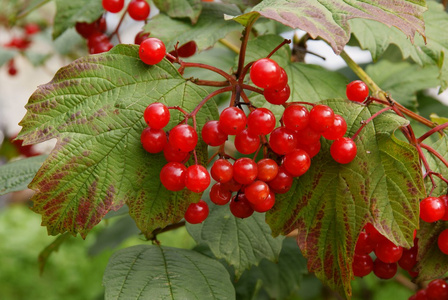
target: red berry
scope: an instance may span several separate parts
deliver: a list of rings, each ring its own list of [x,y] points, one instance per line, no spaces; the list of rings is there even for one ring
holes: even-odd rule
[[[282,67],[280,70],[281,72],[276,84],[269,87],[269,88],[276,89],[284,89],[286,86],[288,82],[288,77],[286,72]]]
[[[344,137],[334,141],[330,148],[330,152],[333,159],[339,163],[344,164],[350,163],[356,156],[357,152],[357,148],[356,145],[353,140],[349,138]]]
[[[137,33],[134,39],[134,44],[140,45],[143,41],[149,38],[150,34],[151,33],[146,33],[143,31],[141,31]]]
[[[105,10],[111,12],[111,13],[115,13],[119,12],[123,9],[124,5],[124,0],[102,0],[102,5]]]
[[[170,114],[169,110],[164,104],[160,103],[152,103],[145,109],[144,113],[144,117],[145,121],[149,127],[157,129],[160,129],[166,126],[169,122],[170,118]]]
[[[260,144],[260,139],[258,135],[254,135],[250,133],[249,133],[248,129],[244,129],[244,130],[237,134],[235,137],[234,143],[236,150],[242,154],[249,154],[253,153],[259,148]]]
[[[250,77],[253,83],[257,86],[261,88],[270,88],[278,86],[282,82],[280,82],[282,74],[282,69],[276,62],[271,59],[267,58],[257,60],[251,67],[250,72]]]
[[[196,132],[192,126],[185,124],[181,124],[176,126],[170,131],[169,136],[169,141],[172,146],[181,151],[185,152],[189,152],[195,149],[198,141],[198,137]]]
[[[242,131],[246,126],[246,116],[244,112],[240,109],[236,107],[228,107],[221,112],[219,119],[219,130],[224,133],[228,135],[235,135]]]
[[[168,190],[173,191],[178,191],[182,190],[185,186],[185,177],[187,168],[183,164],[176,162],[170,162],[165,165],[162,169],[160,173],[160,178],[161,182]]]
[[[244,194],[245,193],[239,193],[238,195],[233,197],[230,202],[229,207],[232,214],[236,217],[241,218],[245,218],[250,217],[253,213],[254,211]]]
[[[389,279],[395,276],[396,273],[398,268],[396,263],[386,263],[382,261],[377,258],[374,262],[374,264],[373,271],[376,276],[382,279]]]
[[[283,115],[282,119],[285,127],[295,131],[302,130],[306,128],[308,126],[309,122],[309,112],[307,108],[303,106],[294,104],[287,107],[284,112]]]
[[[109,41],[108,41],[104,41],[106,42],[101,42],[97,44],[96,43],[93,47],[89,48],[89,53],[91,54],[95,54],[107,52],[114,47],[113,46]]]
[[[278,165],[274,160],[267,158],[265,158],[260,160],[257,164],[258,170],[257,178],[262,181],[267,182],[271,181],[272,180],[277,176],[278,172]]]
[[[417,261],[418,248],[415,246],[409,249],[403,249],[403,253],[399,261],[398,262],[399,266],[405,270],[409,271],[413,270],[412,269],[415,265]]]
[[[386,239],[378,243],[375,249],[375,254],[377,258],[386,263],[393,263],[398,262],[401,257],[403,252],[403,248],[399,246],[396,245],[390,241]]]
[[[422,290],[417,291],[417,293],[409,298],[409,300],[426,300],[430,299],[428,298],[426,289],[422,289]]]
[[[210,184],[211,181],[210,176],[207,170],[204,166],[200,165],[193,165],[189,167],[188,167],[186,171],[185,178],[185,186],[190,190],[196,193],[200,193],[206,190]]]
[[[242,188],[242,184],[236,181],[232,178],[230,181],[223,183],[223,188],[225,188],[232,192],[236,192],[240,190]]]
[[[368,255],[359,255],[355,254],[353,261],[352,268],[355,276],[359,277],[363,277],[371,273],[373,269],[373,262],[372,258]]]
[[[150,13],[150,7],[148,3],[144,0],[132,0],[129,4],[128,6],[128,10],[129,16],[133,19],[137,21],[142,21],[147,19]]]
[[[247,122],[247,128],[251,134],[258,135],[266,135],[272,132],[275,127],[276,121],[274,114],[268,109],[264,108],[257,108],[248,115]]]
[[[281,105],[283,104],[289,99],[290,95],[290,88],[288,84],[283,88],[282,89],[276,88],[265,88],[263,94],[267,102],[268,102],[275,105]]]
[[[307,153],[303,150],[299,149],[295,149],[284,156],[283,165],[288,173],[293,176],[296,177],[303,175],[309,169],[311,162],[310,158]]]
[[[24,26],[25,31],[26,35],[33,35],[39,32],[40,30],[40,26],[35,23],[29,23]]]
[[[276,193],[281,194],[285,193],[289,191],[293,183],[293,178],[290,174],[286,172],[284,166],[280,166],[278,170],[277,176],[272,180],[268,182],[270,189],[271,190]]]
[[[106,34],[99,32],[94,32],[89,36],[87,41],[87,45],[89,49],[93,49],[96,45],[103,43],[108,43],[110,42],[108,37]]]
[[[442,199],[435,197],[427,197],[420,202],[420,218],[424,221],[430,223],[435,222],[439,220],[445,215],[445,211],[446,209],[444,201]]]
[[[269,211],[274,205],[275,203],[275,194],[272,192],[270,192],[268,196],[267,196],[265,200],[257,203],[250,203],[251,207],[255,210],[254,211],[261,213]]]
[[[272,150],[276,153],[280,155],[284,155],[294,150],[296,143],[294,136],[294,132],[286,127],[279,127],[274,129],[271,134],[269,138],[269,145]]]
[[[11,76],[15,76],[17,74],[17,70],[15,66],[15,62],[14,59],[10,59],[8,62],[8,74]]]
[[[166,54],[166,49],[164,43],[160,40],[156,38],[147,38],[140,44],[139,51],[139,56],[142,61],[146,64],[150,65],[154,65],[162,61]]]
[[[270,192],[269,187],[265,182],[258,180],[245,187],[244,193],[248,201],[252,204],[256,204],[262,202],[264,202],[268,196]]]
[[[225,185],[219,182],[213,185],[210,191],[210,199],[214,204],[219,205],[224,205],[228,203],[230,201],[232,193],[227,189]]]
[[[315,131],[309,127],[307,127],[302,130],[301,130],[294,132],[294,135],[297,142],[297,144],[307,145],[311,145],[315,144],[320,143],[320,141],[321,133]]]
[[[361,232],[359,235],[355,248],[355,254],[362,255],[367,255],[371,253],[374,249],[375,248],[375,244],[370,240],[369,235],[365,232]]]
[[[296,138],[297,142],[296,148],[304,150],[309,156],[311,158],[312,158],[318,154],[321,148],[321,144],[320,141],[315,142],[317,143],[311,144],[301,144],[301,141],[297,139]],[[296,136],[297,138],[297,135]]]
[[[187,222],[191,224],[197,224],[201,223],[206,219],[209,214],[209,208],[206,202],[202,200],[201,200],[197,203],[191,203],[188,207],[185,213],[184,217]]]
[[[219,182],[224,183],[230,181],[233,177],[233,166],[228,160],[224,159],[219,159],[214,162],[214,163],[211,169],[211,175],[213,179]]]
[[[258,171],[257,165],[252,159],[243,157],[235,161],[234,165],[233,166],[233,177],[236,182],[247,185],[251,183],[256,179]]]
[[[446,229],[440,233],[438,237],[438,246],[441,252],[448,255],[448,229]]]
[[[143,129],[141,136],[141,142],[145,150],[150,153],[158,153],[162,151],[167,143],[166,132],[161,129],[148,128],[150,127]]]
[[[444,221],[448,221],[448,195],[441,195],[443,196],[439,196],[439,200],[440,198],[445,205],[445,213],[443,217],[440,219]]]
[[[427,287],[426,290],[427,295],[428,299],[433,300],[437,300],[448,299],[448,286],[447,282],[442,279],[435,279],[430,282]]]
[[[333,125],[334,121],[334,113],[332,109],[328,106],[319,104],[320,105],[315,105],[311,110],[309,116],[310,116],[309,123],[309,127],[318,132],[322,132],[326,131],[329,127]]]
[[[166,143],[164,148],[163,151],[165,159],[169,162],[183,162],[187,160],[189,156],[189,152],[184,152],[174,147],[168,142],[169,143]]]
[[[202,138],[207,145],[214,146],[219,146],[223,144],[224,144],[228,137],[227,134],[224,133],[219,130],[219,122],[216,120],[212,120],[207,122],[206,122],[201,131]]]
[[[177,51],[178,51],[178,56],[180,57],[187,58],[192,56],[196,53],[197,49],[197,44],[193,41],[189,41],[191,42],[188,42],[179,47]]]
[[[346,94],[348,99],[352,101],[358,102],[362,103],[369,94],[369,90],[367,86],[363,81],[359,80],[355,80],[347,85],[346,90]]]
[[[330,140],[335,140],[344,136],[347,130],[347,125],[345,120],[342,116],[335,114],[334,116],[334,120],[333,125],[332,125],[326,130],[322,133],[322,135],[325,139]]]
[[[98,30],[96,22],[91,23],[83,22],[78,22],[75,24],[75,28],[78,33],[79,34],[86,39],[88,39],[91,34],[98,32]]]
[[[366,232],[369,236],[369,238],[375,246],[380,242],[385,239],[386,239],[371,223],[367,223],[364,228]]]

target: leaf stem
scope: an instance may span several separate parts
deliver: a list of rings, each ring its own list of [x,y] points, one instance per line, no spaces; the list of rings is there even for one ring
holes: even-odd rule
[[[378,95],[382,91],[379,87],[362,68],[344,51],[342,51],[340,55],[342,59],[346,62],[349,67],[361,80],[365,82],[374,95]]]
[[[266,58],[269,58],[283,46],[286,44],[290,44],[291,42],[291,40],[289,39],[284,39],[284,41],[278,45],[275,49],[270,52]]]
[[[184,69],[188,67],[193,67],[206,69],[214,72],[222,76],[230,82],[230,83],[235,84],[236,84],[236,80],[233,77],[222,70],[218,68],[206,64],[198,63],[193,63],[180,61],[181,67],[180,66],[179,71],[182,75]]]
[[[115,35],[117,35],[118,42],[121,44],[122,43],[121,40],[119,33],[119,30],[128,11],[128,7],[126,5],[126,8],[120,19],[118,24],[115,30],[109,35],[109,39],[110,39]]]
[[[392,109],[392,107],[385,107],[371,116],[371,117],[364,121],[361,121],[362,124],[351,138],[353,140],[356,138],[364,127],[375,118],[381,114],[387,111]]]
[[[448,161],[439,153],[434,149],[428,145],[421,143],[420,146],[425,149],[429,151],[429,152],[435,156],[448,168]]]
[[[240,53],[240,48],[239,48],[228,41],[229,40],[224,39],[220,39],[219,42],[235,53],[238,54]]]
[[[151,240],[156,240],[158,234],[176,229],[185,226],[186,222],[185,221],[181,221],[181,222],[173,224],[171,224],[163,228],[158,228],[154,230],[151,234]]]
[[[435,127],[430,130],[424,134],[419,138],[417,140],[418,143],[420,143],[424,141],[427,138],[433,134],[438,131],[440,131],[448,127],[448,122],[443,124],[442,124]]]
[[[186,118],[193,117],[194,117],[206,102],[215,96],[225,92],[232,91],[233,87],[234,86],[229,86],[222,88],[215,91],[206,96],[195,108],[191,113],[186,116]]]
[[[247,46],[248,41],[252,27],[255,22],[258,18],[252,18],[248,23],[245,29],[244,29],[242,41],[241,46],[239,53],[238,67],[237,70],[236,74],[236,78],[239,78],[241,74],[244,67],[245,57]]]

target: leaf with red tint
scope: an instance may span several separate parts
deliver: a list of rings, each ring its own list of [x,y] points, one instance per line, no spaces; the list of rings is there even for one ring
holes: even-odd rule
[[[383,0],[379,1],[369,0],[348,0],[344,1],[334,0],[319,0],[315,1],[303,0],[265,0],[253,8],[250,13],[234,18],[244,26],[250,18],[247,16],[257,12],[267,18],[272,19],[295,29],[300,29],[305,31],[314,39],[318,37],[322,38],[330,44],[336,53],[340,53],[343,49],[344,45],[349,41],[351,29],[348,20],[355,18],[361,18],[374,20],[399,29],[408,37],[413,40],[416,32],[424,35],[424,23],[422,18],[422,14],[426,9],[426,4],[424,0],[397,0],[393,1]]]
[[[329,149],[332,141],[321,140],[322,148],[319,154],[314,157],[310,168],[307,173],[297,179],[288,193],[276,196],[276,203],[272,210],[267,213],[267,221],[275,234],[286,233],[298,228],[298,243],[304,255],[308,260],[308,268],[319,278],[342,295],[351,296],[350,283],[353,277],[352,264],[356,241],[364,225],[369,221],[384,235],[396,244],[408,248],[413,245],[413,230],[418,227],[418,204],[425,192],[417,152],[411,145],[397,139],[393,134],[396,129],[409,123],[393,113],[387,112],[377,117],[364,128],[355,140],[358,150],[356,158],[350,164],[339,164],[331,158]],[[361,120],[366,120],[382,107],[375,105],[365,106],[345,100],[328,100],[321,103],[329,106],[338,114],[344,117],[348,126],[348,136],[353,135],[360,125]]]
[[[33,144],[57,137],[57,145],[36,175],[29,187],[37,192],[32,199],[34,204],[32,210],[42,215],[42,225],[47,226],[49,234],[55,235],[67,231],[73,234],[80,233],[83,237],[111,210],[116,210],[126,203],[129,207],[130,214],[144,234],[149,236],[153,230],[181,220],[187,207],[191,202],[199,200],[199,196],[186,191],[176,193],[167,191],[158,180],[160,171],[164,164],[163,154],[153,155],[146,152],[140,144],[140,134],[146,126],[143,116],[144,109],[152,102],[161,102],[168,106],[178,105],[190,112],[207,93],[201,88],[185,80],[169,62],[164,60],[156,66],[147,66],[138,58],[138,45],[119,45],[108,53],[84,57],[61,69],[50,83],[40,86],[26,105],[27,113],[21,123],[23,128],[18,138],[24,140],[24,144]],[[207,118],[218,118],[216,105],[210,102],[196,115],[200,130]],[[179,123],[184,117],[177,111],[173,111],[167,131]],[[198,153],[200,162],[207,161],[204,143],[200,142]]]

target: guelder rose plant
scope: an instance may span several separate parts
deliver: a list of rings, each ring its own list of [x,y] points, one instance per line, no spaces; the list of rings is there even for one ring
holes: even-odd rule
[[[57,71],[52,81],[39,87],[29,100],[18,139],[29,145],[57,138],[56,148],[48,155],[12,162],[1,167],[0,192],[6,193],[28,187],[35,191],[32,210],[39,214],[50,235],[87,235],[102,219],[130,216],[149,242],[115,252],[104,273],[105,299],[245,299],[242,290],[254,290],[256,281],[263,283],[256,290],[276,299],[285,299],[299,286],[303,274],[309,271],[341,296],[351,298],[353,278],[373,274],[381,280],[399,276],[413,292],[409,299],[448,299],[446,276],[448,269],[448,170],[447,107],[421,91],[436,86],[442,93],[448,86],[448,42],[445,37],[448,19],[444,6],[434,1],[328,1],[324,3],[304,0],[274,1],[200,1],[82,0],[69,4],[57,0],[52,38],[56,39],[72,28],[87,41],[88,54]],[[314,38],[326,41],[353,72],[340,73],[304,63],[303,55]],[[188,249],[167,247],[158,241],[158,234],[185,226],[199,247]],[[370,51],[375,62],[362,69],[343,49],[347,43]],[[129,18],[143,25],[132,45],[122,43],[123,23]],[[307,34],[284,39],[278,34],[300,28]],[[108,28],[107,16],[120,14],[116,28]],[[3,46],[24,52],[27,48],[10,43]],[[293,272],[282,281],[269,276]],[[161,13],[148,18],[155,5]],[[12,75],[10,58],[7,71]]]

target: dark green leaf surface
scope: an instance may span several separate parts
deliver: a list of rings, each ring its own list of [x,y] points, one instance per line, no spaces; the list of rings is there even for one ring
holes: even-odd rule
[[[203,300],[214,299],[218,300],[235,299],[235,292],[226,269],[217,261],[194,251],[167,247],[140,245],[121,250],[113,254],[105,271],[103,282],[106,290],[105,295],[105,300],[134,299],[170,299],[174,300],[181,299],[199,299]]]
[[[48,157],[46,155],[39,156],[23,159],[5,164],[5,165],[0,166],[0,195],[6,194],[11,192],[25,190],[34,177],[44,161]]]
[[[415,108],[417,105],[417,91],[433,87],[437,87],[439,83],[437,78],[438,70],[437,66],[429,66],[423,67],[407,62],[400,62],[396,63],[386,60],[382,60],[377,63],[368,65],[366,71],[376,84],[384,91],[391,94],[394,100],[395,100],[407,107]]]
[[[160,11],[166,14],[172,18],[189,18],[193,24],[196,23],[202,9],[201,0],[153,0],[154,3]]]
[[[198,244],[206,244],[217,258],[224,259],[235,268],[235,272],[238,277],[247,269],[253,265],[257,265],[261,259],[265,258],[273,261],[277,259],[281,248],[283,237],[272,238],[270,227],[265,223],[265,215],[256,213],[250,217],[245,219],[236,218],[231,213],[228,206],[218,206],[212,205],[209,217],[203,223],[195,225],[187,224],[188,231]]]
[[[56,0],[56,7],[57,11],[54,19],[55,21],[53,29],[53,39],[56,39],[58,37],[68,29],[75,26],[76,22],[86,22],[90,23],[98,19],[102,15],[104,11],[102,6],[102,2],[97,0],[78,0],[74,1],[60,0]]]
[[[239,10],[233,6],[216,3],[203,3],[203,10],[196,24],[192,26],[191,22],[183,20],[175,20],[164,14],[160,14],[155,17],[144,27],[146,31],[151,32],[151,35],[160,39],[166,44],[167,51],[173,50],[177,42],[182,45],[192,40],[196,42],[199,50],[204,50],[214,45],[219,39],[223,38],[229,33],[233,31],[242,31],[243,27],[236,22],[224,20],[224,14],[240,14]]]
[[[374,60],[381,56],[391,44],[395,45],[401,50],[403,58],[409,58],[421,65],[434,65],[439,67],[439,80],[443,91],[448,87],[448,40],[445,33],[448,23],[448,13],[444,10],[442,5],[433,1],[428,1],[428,6],[429,10],[424,14],[426,42],[422,37],[418,36],[415,39],[414,44],[395,28],[390,28],[383,24],[367,20],[358,19],[350,21],[355,36],[362,48],[369,50],[372,54]]]
[[[83,236],[111,210],[118,210],[125,202],[129,207],[129,211],[140,230],[148,236],[156,228],[180,221],[189,203],[199,200],[200,195],[185,190],[176,193],[166,190],[158,179],[161,168],[166,164],[162,154],[154,155],[148,153],[141,147],[140,136],[146,125],[143,119],[143,112],[147,105],[157,101],[171,106],[178,105],[191,112],[207,93],[201,88],[185,80],[169,62],[165,60],[154,66],[145,65],[138,57],[138,46],[120,45],[105,54],[89,56],[78,60],[59,71],[51,82],[38,88],[27,104],[27,113],[21,123],[23,129],[19,136],[27,144],[37,143],[53,138],[59,139],[56,146],[29,187],[37,191],[32,199],[34,203],[33,210],[43,215],[43,225],[47,226],[48,232],[53,235],[67,231],[73,234],[79,233]],[[209,118],[217,119],[217,106],[209,101],[197,115],[198,131]],[[177,111],[173,111],[167,131],[183,119]],[[199,161],[204,162],[206,155],[202,143],[198,148]]]
[[[331,157],[329,152],[330,142],[323,142],[321,152],[312,160],[310,170],[296,181],[288,194],[277,195],[275,207],[267,214],[267,220],[275,234],[291,232],[295,228],[299,229],[298,242],[303,254],[308,260],[308,268],[332,288],[347,296],[351,294],[350,282],[353,276],[351,266],[355,243],[362,227],[368,222],[373,223],[379,231],[396,244],[408,247],[412,246],[413,230],[418,227],[418,202],[424,194],[424,188],[421,171],[416,150],[410,145],[395,138],[393,132],[408,122],[392,113],[386,112],[369,123],[355,140],[358,150],[356,158],[350,163],[344,165],[336,163]],[[359,127],[361,121],[366,120],[381,107],[375,105],[365,106],[343,100],[330,100],[323,103],[332,107],[334,111],[344,117],[348,125],[348,136],[352,135]]]
[[[402,31],[413,41],[416,32],[424,35],[424,24],[421,15],[426,9],[425,1],[421,0],[398,0],[394,1],[352,0],[341,1],[335,0],[319,0],[315,1],[301,0],[265,0],[251,10],[258,12],[264,17],[272,19],[296,29],[301,29],[309,33],[312,38],[320,37],[328,42],[332,47],[336,53],[340,53],[350,37],[351,30],[348,20],[355,18],[362,18],[376,20],[381,22],[387,25],[396,27]]]

